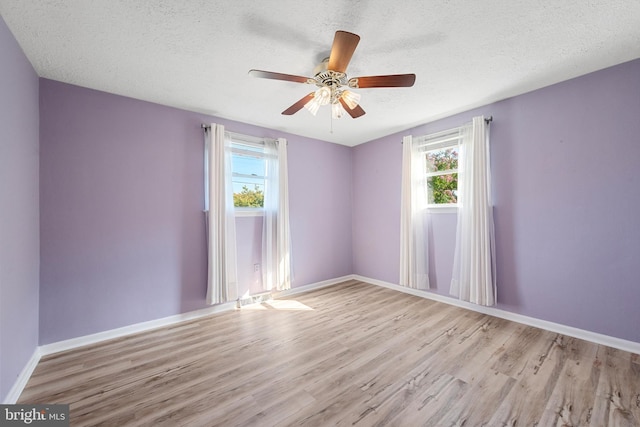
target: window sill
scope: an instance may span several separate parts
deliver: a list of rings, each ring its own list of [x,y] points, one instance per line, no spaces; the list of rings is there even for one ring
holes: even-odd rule
[[[260,208],[236,208],[235,211],[235,217],[251,217],[264,216],[264,209]]]
[[[427,207],[427,209],[428,213],[432,214],[449,213],[457,213],[458,211],[457,206],[455,205],[431,205]]]

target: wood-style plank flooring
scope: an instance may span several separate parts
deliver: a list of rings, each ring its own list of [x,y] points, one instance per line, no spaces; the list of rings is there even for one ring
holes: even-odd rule
[[[349,282],[232,312],[222,313],[147,332],[43,357],[19,400],[23,403],[69,403],[71,412],[71,425],[140,426],[328,426],[339,425],[362,426],[640,426],[640,356],[633,354],[356,281]]]

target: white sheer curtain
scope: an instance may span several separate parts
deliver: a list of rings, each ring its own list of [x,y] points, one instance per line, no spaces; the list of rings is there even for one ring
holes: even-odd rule
[[[290,289],[292,277],[291,262],[291,245],[289,219],[288,180],[287,161],[287,141],[283,137],[276,140],[265,140],[266,175],[264,197],[263,252],[263,287],[267,290],[283,290]]]
[[[458,192],[458,215],[456,245],[453,272],[450,293],[460,299],[481,305],[489,306],[496,304],[495,259],[495,245],[491,190],[489,144],[489,128],[483,116],[474,117],[472,123],[463,127],[463,135],[459,157]]]
[[[233,200],[231,152],[229,148],[230,142],[225,136],[224,125],[212,124],[205,134],[205,207],[207,221],[208,261],[208,283],[206,300],[208,304],[217,304],[238,299],[236,252],[236,237],[235,218]]]
[[[402,174],[401,207],[401,214],[400,284],[402,286],[418,289],[429,289],[428,264],[428,228],[426,224],[427,215],[426,210],[427,203],[426,170],[426,153],[422,151],[418,145],[414,143],[411,136],[404,136],[403,141]]]

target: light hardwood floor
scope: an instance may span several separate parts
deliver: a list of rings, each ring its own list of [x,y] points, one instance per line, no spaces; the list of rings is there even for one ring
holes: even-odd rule
[[[20,403],[70,403],[72,425],[136,426],[141,425],[219,426],[331,425],[464,426],[640,426],[640,356],[356,281],[352,281],[256,307],[220,314],[44,357],[40,362],[21,397]]]

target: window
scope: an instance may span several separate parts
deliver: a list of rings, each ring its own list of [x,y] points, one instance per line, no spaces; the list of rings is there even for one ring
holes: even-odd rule
[[[260,138],[255,138],[237,134],[227,133],[231,141],[232,165],[233,174],[232,179],[234,204],[237,214],[257,215],[261,213],[264,206],[264,192],[266,168],[264,146],[264,141]]]
[[[459,147],[461,139],[461,133],[460,128],[454,129],[419,138],[420,143],[424,150],[425,154],[424,161],[426,162],[427,194],[428,207],[432,208],[436,207],[455,207],[457,203],[458,191],[458,165]]]

